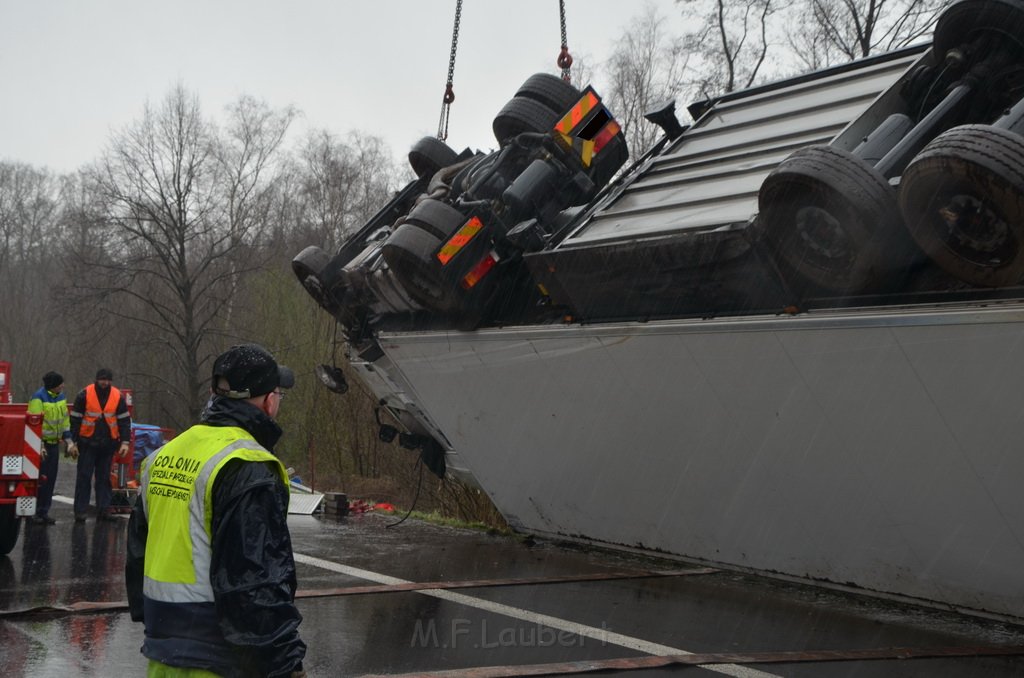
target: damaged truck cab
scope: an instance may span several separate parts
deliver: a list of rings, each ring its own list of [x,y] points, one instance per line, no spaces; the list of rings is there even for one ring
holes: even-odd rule
[[[292,260],[293,271],[308,292],[340,322],[351,350],[351,364],[378,397],[381,405],[399,425],[402,445],[419,450],[432,471],[443,477],[448,441],[424,412],[420,411],[382,352],[376,331],[389,326],[437,327],[444,324],[468,330],[485,323],[549,315],[547,291],[533,280],[523,262],[524,254],[543,249],[613,177],[629,157],[621,128],[592,87],[581,91],[553,75],[540,73],[528,78],[492,122],[499,149],[487,154],[465,150],[459,155],[439,139],[424,137],[410,150],[409,161],[417,176],[332,257],[316,246],[307,247]],[[395,438],[390,425],[382,424],[382,438]]]

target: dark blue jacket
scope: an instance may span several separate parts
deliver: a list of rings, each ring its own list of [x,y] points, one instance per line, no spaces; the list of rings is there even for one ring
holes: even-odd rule
[[[217,474],[212,495],[212,542],[211,579],[216,603],[170,604],[143,597],[144,562],[148,525],[142,501],[137,501],[129,522],[125,575],[131,619],[145,622],[145,639],[142,650],[146,657],[173,666],[205,669],[232,678],[255,676],[286,676],[301,669],[306,647],[297,632],[302,618],[294,604],[296,574],[287,520],[288,495],[277,470],[264,463],[232,460]],[[252,434],[263,447],[271,451],[281,433],[276,424],[257,409],[244,402],[215,397],[203,417],[203,424],[239,426]]]

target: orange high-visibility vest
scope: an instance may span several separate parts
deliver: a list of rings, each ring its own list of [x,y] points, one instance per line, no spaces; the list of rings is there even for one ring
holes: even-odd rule
[[[100,407],[95,384],[91,384],[85,388],[86,395],[85,410],[79,432],[79,437],[91,438],[94,434],[96,421],[102,416],[108,425],[113,439],[119,439],[119,429],[117,423],[116,411],[120,400],[121,392],[115,387],[111,386],[109,396],[104,407]]]

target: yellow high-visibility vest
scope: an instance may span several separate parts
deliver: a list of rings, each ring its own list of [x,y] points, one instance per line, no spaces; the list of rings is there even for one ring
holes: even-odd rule
[[[200,424],[192,427],[166,444],[142,463],[140,498],[143,502],[148,524],[148,535],[145,552],[143,594],[148,598],[169,603],[213,602],[214,598],[209,573],[212,554],[212,492],[217,474],[229,460],[236,459],[257,462],[272,462],[276,467],[287,490],[289,483],[287,473],[281,461],[258,444],[248,432],[238,427],[219,427]]]
[[[66,399],[63,394],[57,395],[47,392],[50,397],[56,399],[52,401],[45,401],[40,398],[33,397],[28,404],[28,414],[42,414],[42,438],[44,442],[52,444],[58,442],[70,428],[69,412]]]

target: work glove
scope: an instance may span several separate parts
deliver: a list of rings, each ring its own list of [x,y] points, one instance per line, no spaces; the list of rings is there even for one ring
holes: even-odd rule
[[[66,452],[66,456],[72,459],[77,460],[79,455],[78,445],[73,441],[69,441],[67,445]]]

